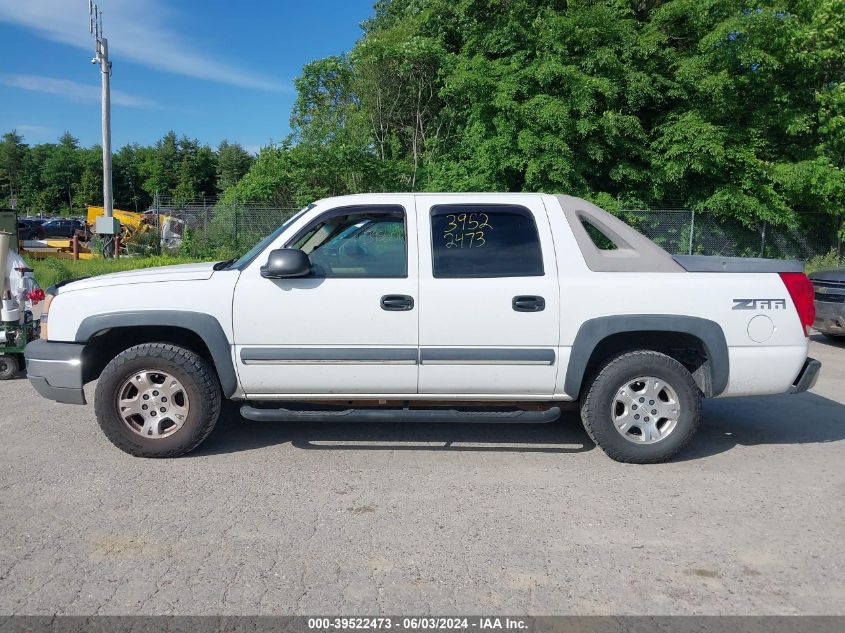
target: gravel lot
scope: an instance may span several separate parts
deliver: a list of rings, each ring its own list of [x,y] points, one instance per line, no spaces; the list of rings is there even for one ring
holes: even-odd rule
[[[845,346],[817,339],[810,353],[824,363],[821,379],[811,394],[705,402],[703,425],[692,445],[673,463],[653,466],[620,465],[611,461],[592,445],[572,413],[556,424],[535,427],[372,424],[360,426],[255,423],[240,419],[232,407],[208,442],[191,457],[161,461],[133,459],[109,445],[94,421],[92,407],[63,406],[40,399],[25,379],[0,384],[3,407],[0,422],[0,614],[422,614],[426,613],[599,614],[845,614]]]

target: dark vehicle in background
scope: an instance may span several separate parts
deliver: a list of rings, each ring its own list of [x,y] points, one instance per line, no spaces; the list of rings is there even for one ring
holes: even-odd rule
[[[809,276],[814,288],[816,315],[813,327],[826,336],[840,340],[845,342],[845,268],[814,272]]]
[[[45,221],[37,218],[20,218],[18,221],[18,240],[38,240],[46,237],[46,233],[43,227]]]
[[[87,226],[83,221],[75,219],[57,218],[45,222],[42,226],[46,238],[72,238],[77,231],[79,235],[84,241],[91,237]]]

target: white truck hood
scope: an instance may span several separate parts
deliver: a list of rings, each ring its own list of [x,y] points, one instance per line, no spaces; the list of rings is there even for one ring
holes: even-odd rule
[[[58,289],[59,293],[109,286],[144,283],[150,283],[170,281],[186,281],[205,280],[210,278],[214,272],[213,268],[214,262],[185,264],[151,268],[138,269],[101,275],[67,283]]]

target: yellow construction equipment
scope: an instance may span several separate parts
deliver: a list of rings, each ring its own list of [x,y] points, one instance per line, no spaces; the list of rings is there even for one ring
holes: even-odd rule
[[[95,257],[88,247],[86,243],[79,243],[77,256],[73,251],[73,243],[72,239],[54,238],[39,240],[25,240],[21,241],[21,255],[35,259],[55,258],[60,259],[91,259]]]
[[[166,215],[151,213],[144,213],[114,209],[113,215],[120,223],[120,247],[122,251],[128,252],[131,245],[139,240],[142,235],[150,231],[156,231],[172,218]],[[92,228],[96,223],[96,218],[104,214],[103,207],[88,206],[87,221]]]
[[[120,233],[119,235],[121,247],[126,251],[126,245],[135,240],[137,236],[147,231],[150,227],[149,223],[144,221],[144,214],[136,212],[114,209],[113,215],[120,223]],[[87,221],[90,226],[95,226],[96,222],[96,218],[103,215],[104,211],[103,207],[89,206],[87,210]]]
[[[102,256],[99,252],[93,252],[91,243],[83,241],[84,237],[80,236],[77,243],[77,253],[74,253],[73,240],[64,238],[49,238],[41,240],[26,240],[21,242],[22,254],[37,259],[51,258],[68,259],[89,259]],[[156,231],[159,226],[172,219],[168,216],[114,209],[113,215],[120,223],[119,247],[122,254],[128,253],[131,246],[139,241],[142,235],[151,231]],[[86,220],[90,230],[96,225],[96,218],[105,214],[102,206],[88,206]],[[87,231],[85,235],[91,235],[91,231]]]

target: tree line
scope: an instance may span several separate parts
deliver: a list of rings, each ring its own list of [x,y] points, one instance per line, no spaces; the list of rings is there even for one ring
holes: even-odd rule
[[[150,146],[129,143],[113,154],[113,191],[115,207],[128,210],[145,211],[157,193],[172,199],[176,204],[216,196],[236,184],[252,165],[254,157],[239,144],[224,140],[214,149],[186,136],[179,137],[172,130]],[[67,131],[54,143],[46,143],[29,146],[21,135],[13,130],[4,134],[0,143],[0,206],[8,207],[14,198],[19,211],[32,214],[44,213],[81,214],[87,205],[102,205],[102,150],[100,146],[81,147],[77,139]]]
[[[845,190],[845,0],[378,0],[358,42],[348,53],[309,62],[295,81],[297,93],[287,139],[262,149],[253,162],[238,147],[225,149],[237,168],[224,167],[223,153],[171,133],[152,147],[126,146],[115,155],[115,199],[124,207],[142,206],[154,191],[182,196],[222,192],[227,200],[260,201],[276,205],[303,204],[321,196],[370,191],[546,191],[584,196],[611,210],[667,203],[739,219],[745,223],[799,224],[808,212],[828,214],[831,229],[842,226]],[[65,137],[55,145],[28,148],[27,177],[11,177],[4,157],[1,187],[14,180],[24,199],[59,205],[96,197],[97,149],[81,150]],[[54,154],[80,156],[72,178]]]
[[[291,119],[292,134],[283,144],[262,151],[250,171],[227,196],[303,203],[322,195],[378,190],[523,191],[562,192],[586,197],[611,210],[666,203],[733,217],[747,223],[798,224],[807,211],[828,213],[832,230],[842,223],[845,193],[845,0],[379,0],[360,40],[348,54],[325,58],[306,65],[296,82],[297,96]]]

